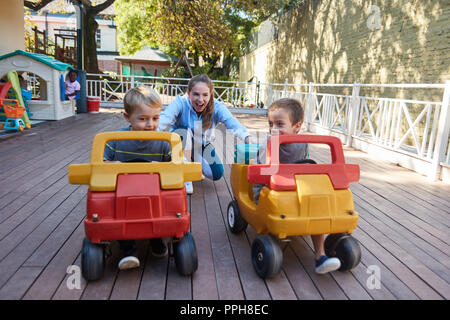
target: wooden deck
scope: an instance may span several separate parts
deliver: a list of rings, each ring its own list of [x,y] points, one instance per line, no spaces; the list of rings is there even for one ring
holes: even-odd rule
[[[64,120],[42,124],[22,133],[0,137],[0,299],[153,299],[157,300],[248,299],[274,300],[283,299],[448,299],[450,295],[450,218],[450,186],[440,182],[430,183],[426,178],[408,170],[371,158],[367,154],[347,148],[345,154],[348,162],[360,164],[361,180],[351,186],[360,220],[354,235],[360,242],[362,249],[362,261],[353,271],[315,275],[312,245],[309,237],[294,237],[284,252],[283,270],[278,276],[265,280],[260,279],[253,270],[250,258],[250,242],[256,235],[252,227],[240,235],[231,234],[226,225],[226,208],[231,199],[229,179],[230,166],[226,164],[224,178],[216,182],[206,180],[194,183],[194,194],[188,199],[192,218],[191,229],[197,245],[199,264],[197,272],[191,277],[182,277],[176,271],[173,258],[156,259],[149,253],[147,241],[139,241],[141,268],[121,272],[116,267],[119,258],[117,246],[113,246],[113,256],[108,260],[104,279],[88,283],[81,278],[81,288],[70,290],[67,285],[69,265],[80,265],[80,252],[84,231],[83,222],[85,211],[87,186],[68,185],[67,166],[72,163],[85,163],[89,161],[91,142],[94,135],[101,131],[114,130],[126,124],[118,113],[100,113],[96,114],[81,114]],[[239,119],[250,129],[266,129],[264,116],[239,115]],[[368,266],[379,268],[381,279],[380,289],[369,289],[368,284]],[[312,158],[324,159],[323,150],[316,147],[311,151]]]

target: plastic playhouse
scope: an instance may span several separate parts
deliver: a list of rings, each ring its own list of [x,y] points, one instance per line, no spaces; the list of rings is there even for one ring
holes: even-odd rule
[[[20,50],[17,50],[13,52],[0,57],[0,79],[10,71],[31,73],[39,78],[39,96],[27,101],[28,108],[32,116],[29,118],[39,120],[59,120],[76,114],[73,102],[65,99],[64,88],[64,81],[67,74],[70,70],[75,69],[70,65],[56,60],[49,56],[42,54],[32,53]],[[16,99],[19,100],[20,105],[25,106],[25,103],[18,96],[18,91],[20,94],[20,85],[17,77],[12,82],[8,74],[8,79],[11,83],[16,93]],[[23,122],[27,123],[25,118]]]
[[[108,132],[97,134],[93,141],[90,164],[70,165],[68,169],[70,184],[89,184],[87,203],[87,214],[84,222],[86,238],[83,242],[81,261],[82,261],[82,274],[88,280],[100,279],[103,275],[105,260],[105,249],[112,240],[148,239],[170,237],[177,270],[183,275],[189,275],[196,271],[198,263],[195,242],[189,231],[190,219],[184,182],[202,180],[201,163],[187,163],[183,162],[181,138],[178,134],[166,132],[126,131],[123,132]],[[172,162],[137,162],[121,163],[103,162],[103,155],[106,142],[113,140],[157,140],[168,141],[171,147]]]
[[[359,180],[359,166],[354,164],[346,164],[341,142],[337,137],[314,135],[282,135],[271,138],[268,142],[266,156],[266,164],[249,164],[256,153],[248,155],[250,149],[237,145],[236,159],[243,159],[242,163],[233,163],[230,178],[234,200],[230,202],[227,212],[228,226],[232,232],[237,233],[244,231],[249,223],[259,234],[251,245],[251,256],[254,269],[260,277],[268,277],[280,272],[283,256],[278,240],[291,236],[329,234],[325,241],[325,251],[328,256],[340,258],[342,271],[352,269],[360,262],[361,252],[358,242],[350,235],[357,226],[358,214],[354,209],[353,197],[348,184]],[[330,147],[332,164],[317,164],[309,158],[305,163],[279,164],[279,145],[283,143],[308,143],[325,144]],[[252,186],[256,183],[264,185],[260,194],[258,204],[254,203]]]

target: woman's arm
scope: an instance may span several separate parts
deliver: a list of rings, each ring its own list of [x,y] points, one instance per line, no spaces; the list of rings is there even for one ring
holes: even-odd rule
[[[183,97],[178,96],[177,97],[173,102],[169,104],[161,114],[160,116],[159,125],[157,131],[169,131],[176,128],[174,128],[174,127],[177,120],[181,114],[183,106],[183,100],[182,102]]]
[[[221,102],[215,100],[214,103],[216,112],[218,116],[218,120],[224,124],[226,128],[232,132],[236,136],[243,140],[247,143],[250,136],[250,134],[247,130],[231,113],[225,105]]]

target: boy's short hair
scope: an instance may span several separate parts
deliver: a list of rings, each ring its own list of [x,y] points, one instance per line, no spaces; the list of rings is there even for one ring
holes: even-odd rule
[[[127,114],[132,114],[139,106],[145,105],[154,108],[158,108],[158,109],[162,107],[162,103],[160,98],[158,94],[155,90],[150,87],[146,86],[139,86],[130,89],[126,93],[123,100],[124,102],[124,107]]]
[[[304,116],[304,110],[300,101],[290,98],[283,98],[273,102],[268,109],[269,112],[274,110],[281,109],[289,113],[289,119],[291,120],[292,124],[295,124],[299,122],[303,122]]]

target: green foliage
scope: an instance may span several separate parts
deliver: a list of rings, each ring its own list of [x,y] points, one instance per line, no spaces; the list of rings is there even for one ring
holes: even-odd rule
[[[200,55],[207,64],[200,69],[197,65],[193,72],[204,71],[210,74],[215,71],[213,67],[223,51],[226,63],[221,75],[229,74],[234,61],[243,54],[243,46],[253,28],[273,14],[279,11],[289,0],[168,0],[115,0],[115,8],[117,14],[115,18],[119,33],[118,40],[121,54],[131,55],[145,46],[156,47],[179,58],[186,48],[197,62]],[[183,74],[186,70],[182,69],[176,74]]]

